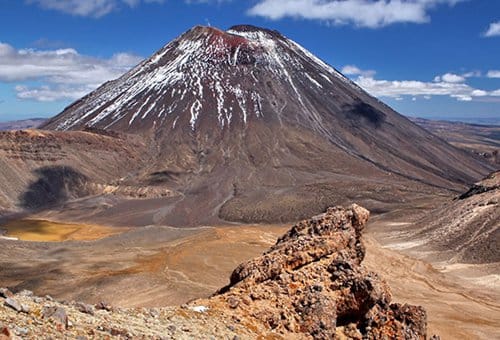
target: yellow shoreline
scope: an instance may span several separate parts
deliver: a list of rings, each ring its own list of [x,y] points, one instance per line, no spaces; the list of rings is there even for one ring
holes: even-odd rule
[[[3,236],[10,237],[14,237],[26,241],[60,242],[70,240],[87,241],[100,239],[129,230],[126,228],[117,228],[105,226],[86,224],[66,223],[37,219],[22,219],[20,220],[14,220],[0,226],[0,229],[4,229],[8,232]]]

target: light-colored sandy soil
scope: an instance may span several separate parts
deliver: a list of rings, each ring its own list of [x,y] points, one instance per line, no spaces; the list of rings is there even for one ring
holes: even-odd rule
[[[387,280],[392,290],[394,300],[424,306],[428,312],[429,334],[438,334],[443,339],[498,339],[500,335],[500,290],[498,286],[487,289],[455,276],[440,272],[431,265],[427,263],[405,255],[399,252],[382,247],[378,242],[371,237],[367,237],[366,243],[368,248],[365,264]]]
[[[52,242],[58,242],[71,240],[78,241],[88,241],[101,239],[116,234],[127,231],[127,228],[116,228],[98,225],[85,224],[65,223],[34,219],[22,219],[8,222],[0,226],[0,228],[6,231],[5,236],[19,239],[25,241]]]

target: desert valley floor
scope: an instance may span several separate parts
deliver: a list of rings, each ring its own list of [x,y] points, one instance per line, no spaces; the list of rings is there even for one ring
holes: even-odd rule
[[[195,228],[176,228],[156,226],[137,228],[106,227],[71,224],[67,225],[46,221],[30,221],[33,228],[22,230],[17,227],[20,222],[6,224],[10,236],[28,240],[56,242],[3,241],[0,253],[0,273],[2,284],[18,290],[29,289],[38,294],[48,294],[60,300],[83,300],[92,304],[104,300],[114,305],[126,307],[151,307],[179,305],[194,299],[208,296],[227,283],[231,271],[240,263],[258,255],[271,246],[288,229],[290,225],[231,225]],[[500,330],[500,285],[497,265],[463,265],[458,267],[441,263],[431,263],[418,259],[408,251],[410,240],[395,236],[399,228],[404,235],[404,227],[436,205],[442,204],[447,198],[439,198],[421,200],[421,205],[416,208],[414,203],[395,212],[372,217],[364,236],[367,247],[366,267],[382,275],[391,287],[395,300],[424,306],[428,310],[429,334],[439,334],[442,339],[475,338],[492,339],[498,337]]]

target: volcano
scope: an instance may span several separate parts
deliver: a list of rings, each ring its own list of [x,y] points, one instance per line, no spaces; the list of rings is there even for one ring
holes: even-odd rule
[[[374,211],[405,200],[408,192],[416,193],[461,190],[491,170],[488,166],[411,122],[366,92],[333,68],[296,43],[276,31],[241,24],[226,31],[211,27],[197,26],[184,33],[117,80],[108,82],[73,104],[43,125],[42,129],[66,131],[77,130],[102,130],[143,136],[151,156],[147,162],[120,180],[137,185],[152,185],[165,188],[177,194],[153,208],[148,208],[149,222],[189,225],[223,220],[253,222],[296,220],[322,211],[328,206],[356,200]]]

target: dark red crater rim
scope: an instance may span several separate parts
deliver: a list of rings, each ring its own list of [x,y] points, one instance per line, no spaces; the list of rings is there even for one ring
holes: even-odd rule
[[[243,45],[248,45],[249,43],[248,39],[244,38],[244,37],[232,34],[216,29],[211,32],[210,41],[211,43],[215,43],[219,41],[220,37],[226,46],[227,45],[231,47],[237,47]]]
[[[276,30],[272,30],[255,26],[253,25],[248,25],[245,24],[241,25],[236,25],[229,28],[229,30],[239,32],[261,32],[266,33],[274,37],[280,38],[284,38],[282,34]]]

